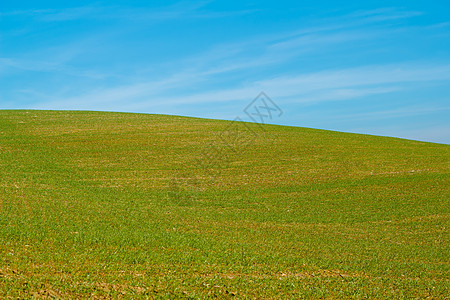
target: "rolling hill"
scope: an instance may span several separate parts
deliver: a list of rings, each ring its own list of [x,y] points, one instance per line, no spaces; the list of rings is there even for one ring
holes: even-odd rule
[[[448,298],[449,250],[448,243],[450,146],[401,139],[301,128],[160,115],[75,111],[4,111],[0,112],[0,293],[3,297],[110,298],[234,298]]]

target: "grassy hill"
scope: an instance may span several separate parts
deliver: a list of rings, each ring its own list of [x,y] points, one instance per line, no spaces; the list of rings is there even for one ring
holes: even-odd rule
[[[253,124],[172,116],[118,113],[51,111],[0,111],[0,296],[77,298],[81,297],[220,298],[444,298],[448,296],[450,250],[448,246],[450,146],[399,139],[302,128]]]

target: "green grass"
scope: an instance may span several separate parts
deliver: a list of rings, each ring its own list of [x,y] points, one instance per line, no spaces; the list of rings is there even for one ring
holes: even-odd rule
[[[51,111],[0,111],[0,297],[113,298],[320,298],[445,299],[449,294],[449,250],[448,243],[450,146],[400,139],[291,127],[250,124],[172,116],[118,113]]]

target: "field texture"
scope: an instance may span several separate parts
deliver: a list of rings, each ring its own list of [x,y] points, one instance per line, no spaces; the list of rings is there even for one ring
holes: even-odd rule
[[[158,115],[90,112],[33,111],[0,111],[0,297],[111,298],[321,298],[444,299],[449,296],[449,227],[450,146],[391,138],[298,128]]]

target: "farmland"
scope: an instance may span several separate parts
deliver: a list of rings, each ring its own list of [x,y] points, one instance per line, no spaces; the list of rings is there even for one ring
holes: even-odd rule
[[[450,252],[448,246],[450,146],[393,138],[345,133],[305,128],[254,124],[174,116],[103,112],[2,110],[0,114],[0,293],[3,297],[108,298],[355,298],[424,298],[443,299],[448,297]]]

